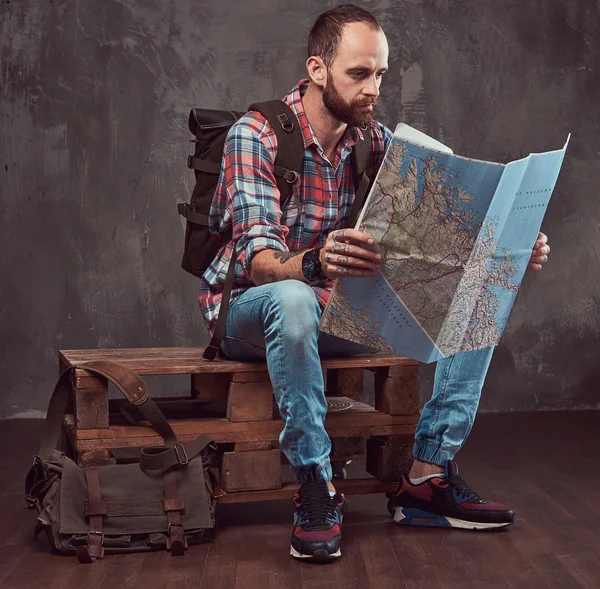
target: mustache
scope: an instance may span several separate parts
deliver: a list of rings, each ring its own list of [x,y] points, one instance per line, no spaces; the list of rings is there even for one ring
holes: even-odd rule
[[[362,100],[355,103],[355,106],[364,106],[371,105],[374,107],[377,105],[378,101],[377,99],[365,99],[367,100]]]

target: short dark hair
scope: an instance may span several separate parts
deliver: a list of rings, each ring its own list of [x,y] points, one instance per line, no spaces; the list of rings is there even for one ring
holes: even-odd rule
[[[315,56],[321,57],[327,67],[331,66],[337,54],[344,28],[348,24],[355,22],[363,22],[375,30],[381,30],[379,23],[369,11],[353,4],[342,4],[328,10],[320,15],[315,22],[310,32],[308,40],[308,57]]]

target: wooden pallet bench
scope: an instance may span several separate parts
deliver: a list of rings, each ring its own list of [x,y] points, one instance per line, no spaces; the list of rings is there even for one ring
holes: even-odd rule
[[[220,483],[225,493],[220,502],[235,502],[277,499],[291,496],[298,485],[281,483],[281,465],[283,458],[276,444],[282,427],[265,363],[240,362],[222,359],[207,361],[202,358],[203,348],[178,348],[64,350],[59,352],[59,370],[91,360],[112,360],[122,363],[141,375],[191,375],[190,394],[183,397],[152,397],[164,412],[180,442],[189,442],[201,434],[212,436],[219,449],[216,466],[220,473]],[[418,362],[401,357],[379,353],[366,355],[322,359],[322,367],[325,375],[329,410],[324,424],[332,441],[332,461],[338,474],[346,461],[366,453],[366,471],[375,478],[337,480],[335,486],[347,494],[392,491],[400,473],[406,472],[412,459],[412,445],[419,411],[418,388]],[[162,445],[164,441],[125,400],[110,398],[107,380],[82,370],[72,372],[70,412],[65,416],[64,427],[79,464],[83,466],[108,463],[123,449]],[[374,373],[375,406],[362,402],[365,369]]]

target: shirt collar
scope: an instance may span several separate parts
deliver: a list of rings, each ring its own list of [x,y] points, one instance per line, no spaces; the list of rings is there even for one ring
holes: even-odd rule
[[[297,117],[301,130],[305,149],[312,145],[320,146],[306,115],[302,99],[308,87],[309,79],[306,78],[299,81],[296,85],[283,99],[290,107]],[[358,140],[363,140],[363,135],[359,127],[352,127],[348,126],[341,140],[343,147],[348,148],[354,146]]]

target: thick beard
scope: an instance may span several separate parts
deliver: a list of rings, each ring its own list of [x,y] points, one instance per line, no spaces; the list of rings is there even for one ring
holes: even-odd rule
[[[350,103],[346,102],[336,88],[333,78],[330,73],[327,85],[323,88],[323,103],[331,115],[336,119],[350,126],[355,126],[364,128],[370,125],[373,120],[373,112],[361,110],[361,106],[372,104],[375,110],[377,99],[356,99]]]

